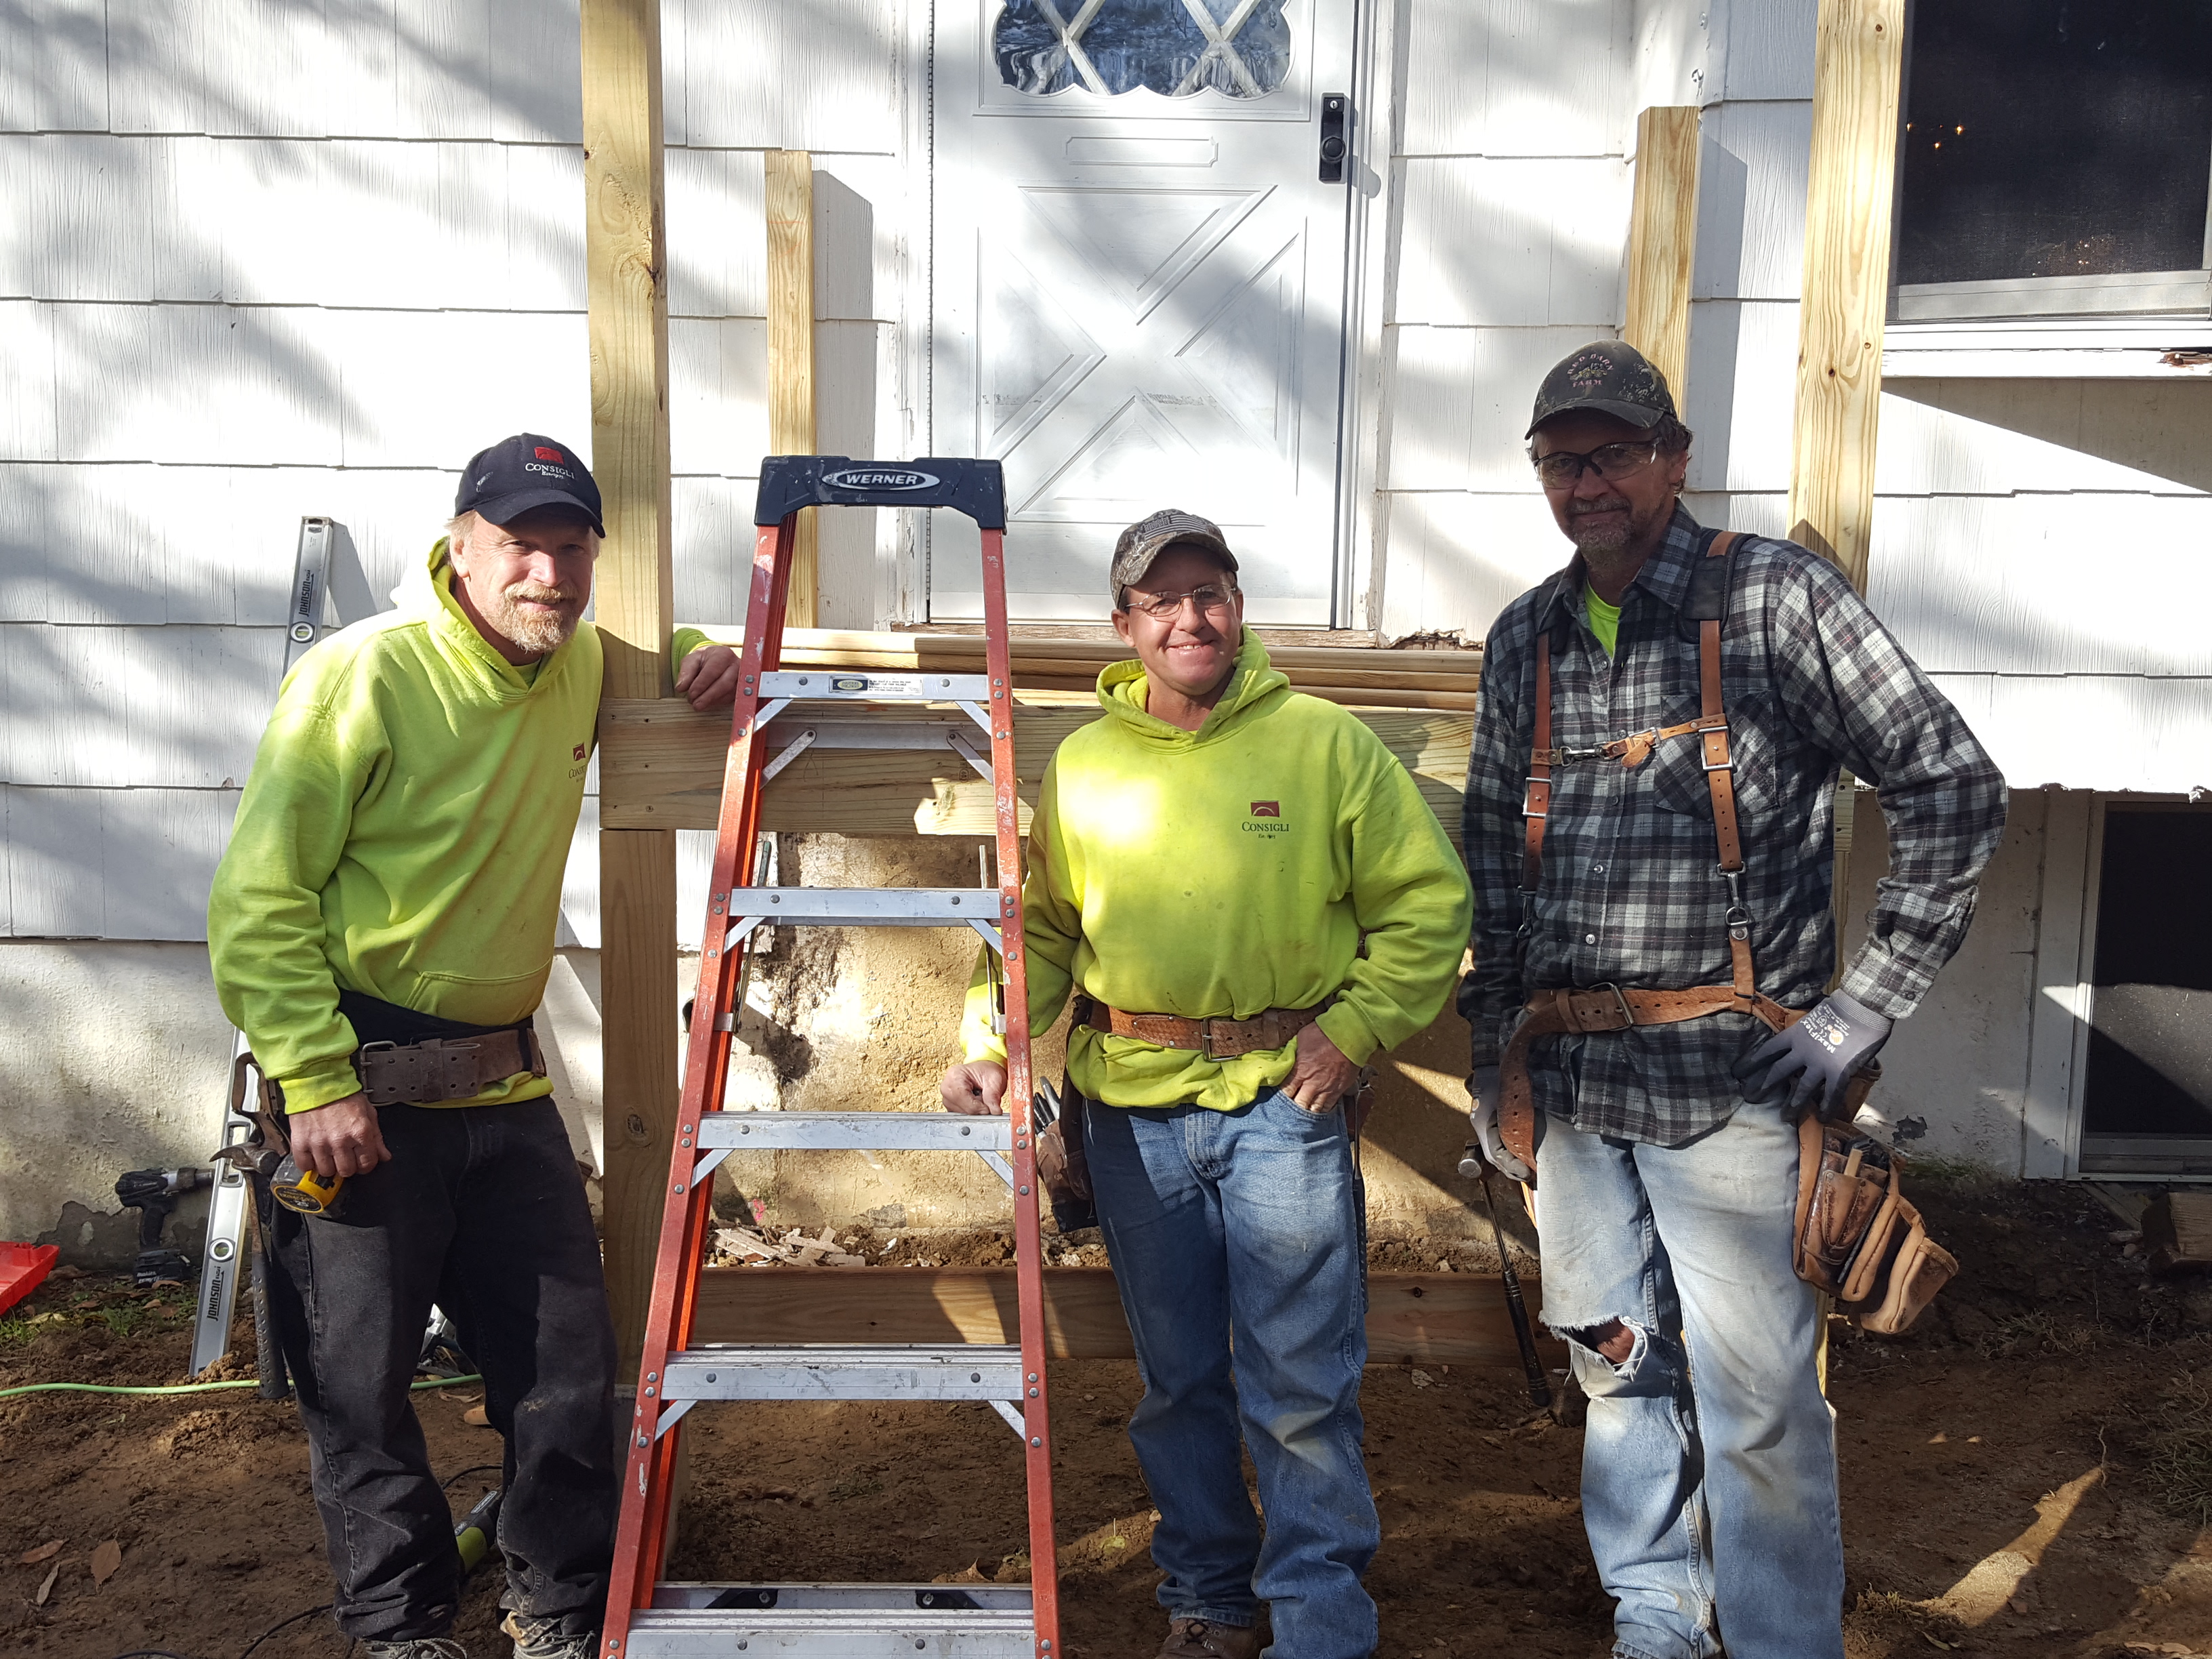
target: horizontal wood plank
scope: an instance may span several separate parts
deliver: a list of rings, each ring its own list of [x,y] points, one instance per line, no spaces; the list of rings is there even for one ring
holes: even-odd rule
[[[769,784],[763,800],[763,828],[778,830],[834,832],[855,836],[990,835],[994,823],[991,787],[947,745],[941,750],[810,748]],[[715,829],[731,722],[726,712],[698,713],[678,699],[609,699],[602,702],[599,728],[602,828]],[[1408,769],[1445,830],[1457,840],[1459,807],[1472,736],[1472,714],[1449,711],[1367,709],[1356,712]],[[1036,784],[1060,741],[1098,716],[1095,704],[1069,707],[1019,703],[1015,725],[1019,784],[1025,804],[1033,805]],[[875,712],[885,720],[945,721],[944,711],[893,708]]]
[[[875,1343],[1010,1342],[1018,1340],[1014,1267],[835,1269],[773,1267],[708,1268],[702,1273],[692,1340],[699,1343]],[[1453,1273],[1370,1273],[1367,1326],[1370,1365],[1424,1362],[1518,1370],[1518,1351],[1497,1276]],[[1112,1272],[1109,1268],[1053,1267],[1044,1273],[1047,1341],[1053,1358],[1127,1359],[1134,1354]],[[1552,1364],[1563,1363],[1564,1346],[1545,1340]],[[1534,1300],[1534,1281],[1523,1279],[1524,1293]]]

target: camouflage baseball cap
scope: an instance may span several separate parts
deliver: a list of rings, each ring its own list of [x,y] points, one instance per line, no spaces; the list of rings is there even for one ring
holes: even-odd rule
[[[1124,589],[1142,580],[1159,555],[1175,544],[1190,544],[1216,557],[1233,577],[1239,567],[1219,527],[1209,520],[1177,509],[1166,507],[1126,528],[1118,538],[1109,574],[1109,586],[1115,609],[1122,608]]]
[[[1526,435],[1531,437],[1546,421],[1571,411],[1590,410],[1609,415],[1645,429],[1677,413],[1665,376],[1634,347],[1620,340],[1599,340],[1572,351],[1547,374],[1536,396],[1532,422]]]

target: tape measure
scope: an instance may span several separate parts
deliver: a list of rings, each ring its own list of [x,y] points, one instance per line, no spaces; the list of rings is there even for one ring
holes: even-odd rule
[[[339,1204],[343,1185],[343,1177],[324,1178],[310,1169],[304,1169],[288,1153],[283,1156],[270,1177],[271,1194],[278,1203],[289,1209],[308,1216],[331,1214]]]

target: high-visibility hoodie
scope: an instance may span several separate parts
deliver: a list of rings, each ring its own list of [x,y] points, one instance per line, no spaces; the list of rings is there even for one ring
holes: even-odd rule
[[[1097,686],[1105,716],[1066,738],[1043,775],[1033,823],[1024,906],[1031,1030],[1048,1029],[1073,989],[1127,1012],[1243,1018],[1338,998],[1317,1024],[1347,1058],[1360,1063],[1423,1029],[1439,1014],[1463,957],[1471,916],[1470,891],[1460,859],[1407,772],[1370,728],[1340,707],[1291,690],[1255,635],[1245,631],[1231,687],[1195,733],[1146,713],[1146,676],[1135,660],[1107,668]],[[1078,1027],[1070,1036],[1070,1080],[1087,1097],[1115,1105],[1238,1107],[1282,1082],[1295,1061],[1295,1044],[1221,1061]],[[991,991],[981,961],[963,1012],[963,1039],[969,1060],[1004,1058],[1004,1040],[990,1031]]]
[[[404,586],[399,608],[346,628],[307,652],[286,678],[248,778],[209,902],[210,953],[221,1003],[295,1113],[356,1093],[356,1032],[337,1008],[341,988],[446,1019],[486,1026],[516,1024],[537,1009],[553,961],[563,872],[584,792],[602,684],[602,647],[591,623],[535,665],[507,664],[457,605],[442,538]],[[520,1073],[453,1106],[527,1100],[550,1092],[549,1080]],[[701,641],[687,630],[676,642],[679,655]]]

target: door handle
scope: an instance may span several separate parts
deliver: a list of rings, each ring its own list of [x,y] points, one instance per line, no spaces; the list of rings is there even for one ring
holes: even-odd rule
[[[1322,99],[1319,161],[1319,180],[1325,183],[1340,183],[1344,178],[1344,165],[1348,149],[1348,131],[1352,118],[1348,95],[1341,94],[1328,94]]]

